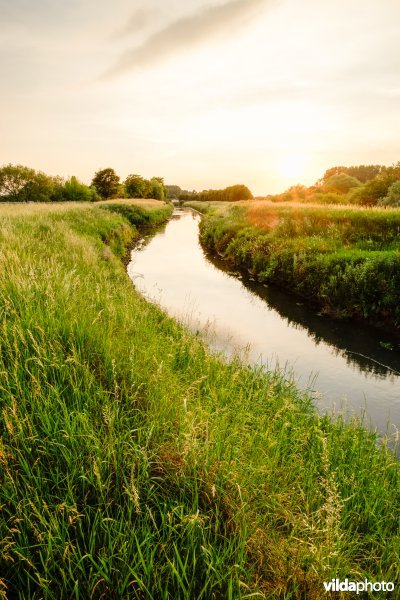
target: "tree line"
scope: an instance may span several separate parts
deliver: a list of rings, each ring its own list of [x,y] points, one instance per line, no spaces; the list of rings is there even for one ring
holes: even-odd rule
[[[341,166],[333,167],[325,171],[324,175],[312,186],[308,187],[301,185],[292,186],[282,194],[267,196],[267,199],[278,201],[291,201],[348,204],[354,204],[363,206],[400,207],[400,162],[390,166],[377,165]]]
[[[178,186],[175,185],[167,186],[168,197],[177,199],[183,202],[186,201],[228,201],[230,202],[253,199],[253,196],[248,187],[242,184],[237,184],[223,189],[212,190],[214,189],[205,190],[198,192],[194,190],[193,191],[183,190]]]
[[[131,174],[122,182],[113,168],[99,169],[94,175],[90,185],[86,185],[73,176],[66,179],[59,176],[50,176],[40,171],[21,165],[14,165],[10,163],[0,168],[0,201],[11,202],[46,202],[69,201],[95,201],[103,199],[120,198],[152,198],[163,200],[167,198],[167,190],[162,177],[154,177],[148,180],[137,174]]]

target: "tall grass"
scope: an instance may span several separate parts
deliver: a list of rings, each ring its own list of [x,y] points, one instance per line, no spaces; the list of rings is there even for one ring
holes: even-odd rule
[[[98,207],[27,208],[15,215],[0,208],[0,596],[7,598],[155,598],[325,598],[322,582],[333,577],[399,581],[399,546],[400,471],[397,462],[385,443],[378,449],[375,436],[358,423],[347,424],[318,416],[309,399],[278,373],[265,374],[234,361],[228,364],[207,352],[201,342],[156,307],[145,302],[130,283],[120,259],[135,230],[123,216]]]
[[[204,245],[254,276],[260,281],[277,283],[317,303],[329,314],[341,317],[353,316],[375,323],[390,323],[398,326],[400,322],[400,211],[375,210],[297,206],[279,206],[257,202],[227,207],[201,206],[200,210],[207,213],[201,225],[201,234]]]

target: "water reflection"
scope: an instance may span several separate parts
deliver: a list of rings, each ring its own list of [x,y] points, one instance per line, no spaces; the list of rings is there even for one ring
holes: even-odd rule
[[[212,345],[230,356],[239,348],[245,348],[247,358],[254,363],[287,365],[293,372],[296,382],[300,387],[314,390],[316,401],[321,410],[344,406],[359,414],[366,408],[372,425],[384,431],[400,424],[400,365],[399,340],[371,327],[351,322],[336,322],[320,315],[289,294],[272,286],[267,287],[228,272],[226,264],[218,259],[207,257],[198,241],[198,215],[189,211],[177,211],[166,227],[133,253],[128,271],[138,289],[148,298],[159,303],[175,316],[182,319],[192,328],[212,331]],[[393,351],[381,346],[382,342],[393,347]]]
[[[355,323],[348,321],[336,321],[312,309],[299,299],[272,285],[267,286],[256,282],[239,273],[232,273],[224,261],[211,256],[204,250],[206,258],[220,269],[226,272],[229,276],[240,277],[244,286],[263,300],[279,314],[291,327],[305,329],[316,345],[324,342],[330,346],[334,354],[344,357],[349,366],[356,366],[360,372],[368,372],[383,378],[400,376],[400,341],[399,337],[387,331],[371,327],[362,323]]]

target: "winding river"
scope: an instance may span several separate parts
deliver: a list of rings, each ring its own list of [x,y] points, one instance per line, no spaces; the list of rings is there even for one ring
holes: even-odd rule
[[[250,281],[245,281],[236,274],[230,273],[223,262],[207,257],[200,245],[198,235],[199,215],[189,209],[181,210],[177,209],[165,227],[146,239],[133,251],[128,272],[136,287],[146,298],[157,303],[192,329],[201,332],[212,347],[228,356],[239,354],[251,363],[264,364],[271,368],[278,366],[286,371],[288,377],[293,378],[298,386],[312,393],[316,405],[321,412],[336,412],[340,410],[360,416],[366,426],[394,436],[400,424],[400,353],[399,340],[371,327],[351,322],[337,322],[320,315],[289,294],[272,286],[266,286]]]

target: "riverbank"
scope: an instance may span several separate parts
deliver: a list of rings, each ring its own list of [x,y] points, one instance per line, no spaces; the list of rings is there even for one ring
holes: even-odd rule
[[[398,330],[400,322],[399,290],[400,286],[400,212],[396,210],[368,210],[356,208],[339,208],[275,205],[259,202],[248,202],[234,205],[213,203],[204,204],[193,203],[189,205],[206,214],[201,223],[201,239],[206,249],[221,256],[232,265],[246,272],[260,282],[272,282],[285,288],[315,304],[325,313],[336,318],[356,318],[375,325],[388,326]]]
[[[210,354],[200,341],[157,307],[146,302],[133,288],[120,260],[137,230],[121,214],[95,206],[72,205],[63,207],[27,207],[20,214],[0,213],[0,328],[1,446],[0,537],[2,544],[0,579],[5,595],[26,597],[245,598],[252,594],[267,598],[325,598],[324,582],[333,578],[396,582],[399,578],[400,467],[385,442],[377,449],[375,436],[354,422],[347,424],[317,415],[310,399],[276,373],[264,374],[235,362],[227,363]]]

